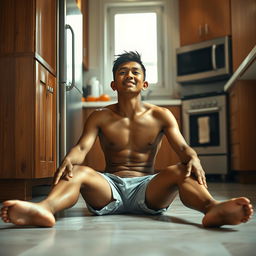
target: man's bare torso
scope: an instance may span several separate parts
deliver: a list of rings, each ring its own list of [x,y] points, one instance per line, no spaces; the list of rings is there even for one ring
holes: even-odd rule
[[[163,128],[164,124],[161,120],[161,108],[148,104],[144,104],[143,110],[139,113],[137,113],[131,118],[124,116],[119,112],[118,114],[117,105],[111,105],[106,108],[99,110],[97,114],[99,121],[99,137],[102,148],[105,155],[106,165],[105,172],[114,173],[119,176],[125,177],[132,176],[142,176],[154,173],[154,164],[156,155],[160,146],[163,135]]]

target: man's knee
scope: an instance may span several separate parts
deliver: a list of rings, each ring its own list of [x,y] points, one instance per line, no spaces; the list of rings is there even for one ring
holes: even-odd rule
[[[89,178],[94,176],[96,173],[96,171],[91,168],[87,166],[78,165],[74,165],[72,170],[73,178],[75,179],[84,180],[82,181],[89,179]]]
[[[164,176],[165,174],[169,180],[170,179],[176,182],[177,183],[183,182],[186,178],[186,166],[182,164],[179,164],[175,165],[169,166],[162,172],[164,172]]]

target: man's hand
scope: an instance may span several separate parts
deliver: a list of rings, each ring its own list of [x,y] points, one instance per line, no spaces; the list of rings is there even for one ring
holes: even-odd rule
[[[205,173],[202,167],[199,159],[197,158],[193,158],[186,164],[187,168],[187,172],[186,177],[187,177],[191,176],[192,172],[194,174],[199,183],[199,184],[203,185],[207,188],[208,187],[206,181]]]
[[[62,177],[63,178],[67,180],[69,179],[67,178],[72,178],[73,176],[72,172],[73,166],[71,162],[68,158],[65,158],[62,163],[60,167],[59,167],[55,173],[54,178],[54,185],[56,185]]]

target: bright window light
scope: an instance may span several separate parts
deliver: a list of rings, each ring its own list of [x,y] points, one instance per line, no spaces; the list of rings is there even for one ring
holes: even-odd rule
[[[128,13],[116,14],[114,18],[114,51],[115,55],[123,53],[125,51],[136,51],[141,54],[143,62],[146,68],[146,80],[150,83],[154,84],[158,83],[158,69],[157,65],[158,61],[157,50],[157,14],[153,12],[146,13]]]

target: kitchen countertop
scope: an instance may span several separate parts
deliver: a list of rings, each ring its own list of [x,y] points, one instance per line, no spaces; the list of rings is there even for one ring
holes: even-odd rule
[[[162,100],[158,99],[160,100],[154,100],[144,101],[155,105],[162,106],[180,106],[181,104],[181,100],[179,99],[168,99]],[[102,107],[116,103],[116,101],[103,101],[99,102],[83,102],[82,104],[83,108],[87,108]]]
[[[256,80],[256,46],[254,46],[254,47],[248,55],[240,65],[228,81],[225,85],[224,88],[225,91],[229,90],[233,84],[236,80]]]

